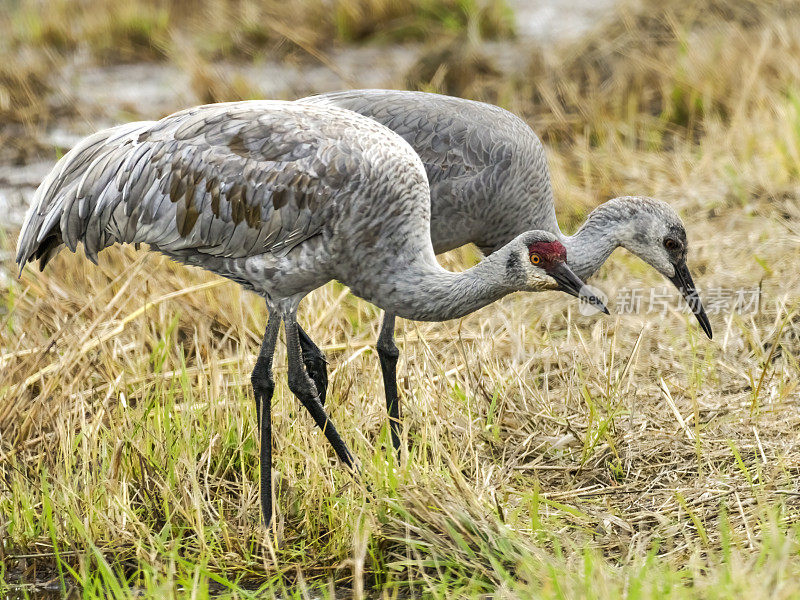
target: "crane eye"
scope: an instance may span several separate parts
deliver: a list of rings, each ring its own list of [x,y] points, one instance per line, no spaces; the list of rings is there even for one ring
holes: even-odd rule
[[[537,254],[532,254],[530,257],[530,262],[534,265],[539,265],[541,262],[541,257]]]
[[[671,238],[667,238],[664,242],[664,246],[667,250],[672,251],[677,250],[679,245],[677,241]]]

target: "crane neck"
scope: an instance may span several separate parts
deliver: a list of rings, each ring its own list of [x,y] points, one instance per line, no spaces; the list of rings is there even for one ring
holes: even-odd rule
[[[355,294],[376,304],[388,312],[404,318],[423,321],[441,321],[460,318],[485,306],[520,288],[514,285],[506,273],[506,262],[510,253],[508,250],[495,253],[471,268],[459,273],[447,271],[437,263],[431,249],[430,256],[402,264],[384,265],[380,270],[383,276],[381,281],[365,278],[360,285],[349,285]]]
[[[567,250],[567,261],[570,267],[579,278],[585,280],[595,274],[614,250],[618,247],[626,247],[628,240],[633,233],[633,222],[634,216],[619,199],[613,199],[603,204],[592,211],[584,223],[575,234],[568,236],[561,234],[561,240]]]

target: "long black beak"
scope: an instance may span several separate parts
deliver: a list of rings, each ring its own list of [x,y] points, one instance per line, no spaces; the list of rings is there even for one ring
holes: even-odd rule
[[[591,291],[577,275],[564,263],[556,266],[549,271],[549,275],[553,277],[558,284],[558,289],[571,295],[579,298],[587,302],[606,314],[610,314],[607,308],[601,300],[594,295]]]
[[[684,298],[695,315],[701,327],[710,340],[712,338],[712,331],[710,323],[702,304],[698,293],[695,288],[692,278],[685,261],[681,261],[680,263],[675,265],[675,275],[669,279],[681,292]]]

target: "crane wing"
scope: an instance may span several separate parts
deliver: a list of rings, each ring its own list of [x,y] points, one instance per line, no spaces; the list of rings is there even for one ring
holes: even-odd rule
[[[432,189],[445,182],[469,186],[490,186],[493,174],[509,164],[513,150],[513,140],[519,136],[516,132],[522,128],[532,133],[525,123],[511,113],[493,105],[435,94],[407,91],[365,89],[329,93],[302,99],[297,102],[329,105],[348,109],[373,119],[397,133],[411,145],[423,161]]]
[[[97,252],[116,242],[145,242],[166,253],[189,250],[232,258],[267,252],[282,253],[320,232],[337,195],[348,181],[352,186],[363,174],[354,149],[341,134],[343,127],[322,111],[304,110],[293,103],[254,101],[196,107],[153,122],[132,123],[108,129],[84,139],[59,161],[38,189],[20,234],[17,261],[20,265],[39,257],[42,268],[64,242],[73,252],[81,241],[89,258],[96,260]]]

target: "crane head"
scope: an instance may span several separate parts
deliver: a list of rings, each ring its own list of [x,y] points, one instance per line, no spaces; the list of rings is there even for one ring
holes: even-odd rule
[[[527,253],[527,261],[521,260],[526,266],[525,270],[526,288],[535,290],[550,289],[562,291],[579,298],[605,313],[610,313],[604,304],[567,265],[567,249],[551,234],[544,232],[530,232],[524,241]]]
[[[701,327],[708,337],[712,339],[712,329],[687,265],[688,244],[685,228],[680,218],[671,206],[664,202],[648,198],[626,197],[613,200],[628,210],[627,218],[621,225],[622,235],[620,244],[634,254],[652,266],[673,283],[680,292],[697,319]]]

